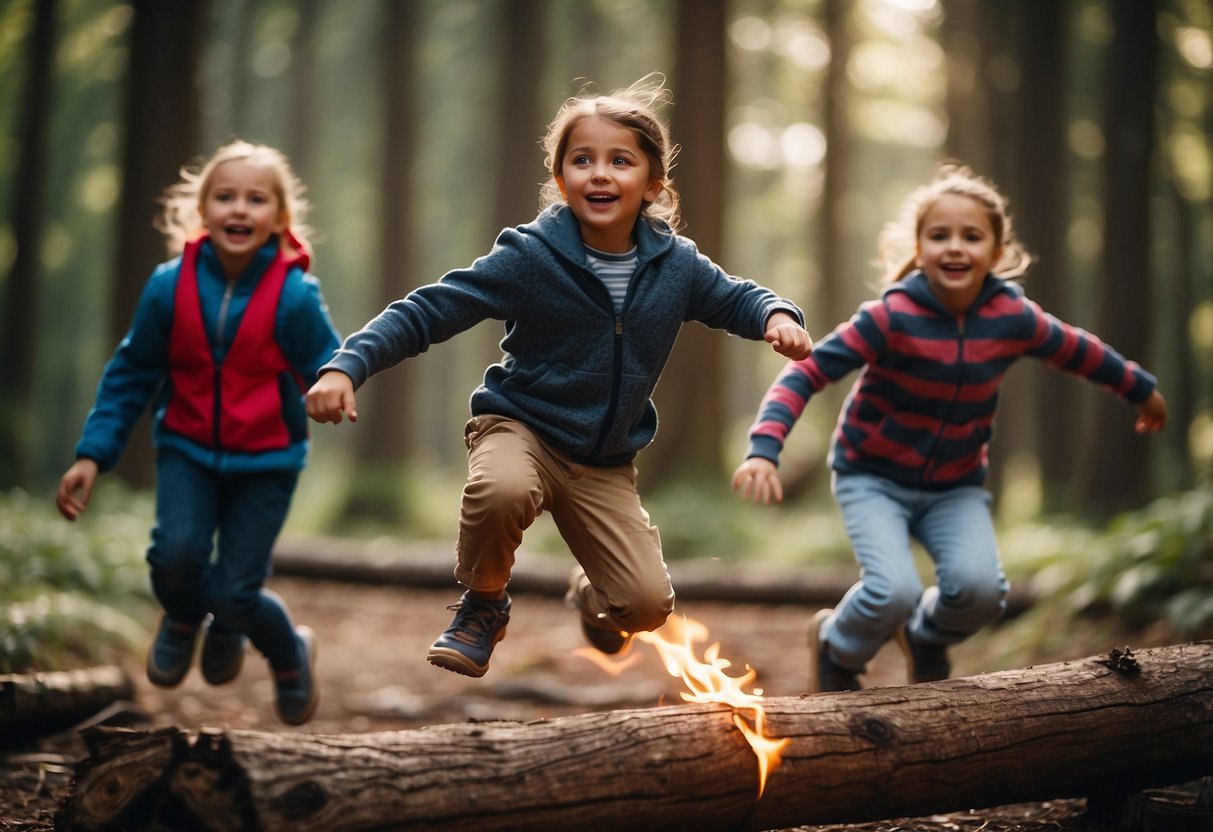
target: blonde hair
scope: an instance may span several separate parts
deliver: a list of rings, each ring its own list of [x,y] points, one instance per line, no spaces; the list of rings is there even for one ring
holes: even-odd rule
[[[199,234],[204,229],[200,209],[208,194],[214,172],[222,164],[232,161],[244,161],[268,173],[272,179],[274,192],[278,199],[287,230],[282,238],[301,245],[304,252],[310,253],[309,236],[312,230],[304,223],[311,204],[303,197],[305,189],[283,153],[275,148],[236,139],[220,147],[203,163],[180,168],[180,181],[165,189],[160,200],[163,209],[152,224],[165,235],[169,255],[181,254],[186,242]]]
[[[1021,276],[1032,262],[1032,256],[1017,239],[1005,201],[992,183],[976,174],[967,166],[953,162],[941,164],[932,182],[916,189],[904,200],[898,220],[887,224],[878,237],[879,262],[884,272],[883,283],[887,285],[897,282],[916,269],[916,245],[926,211],[944,195],[957,195],[970,198],[984,208],[995,237],[995,249],[1001,247],[1001,254],[991,271],[1002,278],[1015,278]]]
[[[588,84],[575,96],[566,99],[548,126],[542,145],[545,151],[545,166],[550,176],[540,190],[540,209],[564,201],[557,182],[571,132],[584,119],[595,116],[606,118],[631,131],[649,162],[651,178],[664,186],[656,200],[643,206],[640,215],[651,222],[663,221],[676,231],[680,223],[680,197],[670,174],[678,148],[671,140],[668,129],[657,115],[658,110],[672,99],[664,85],[665,77],[660,73],[650,73],[626,88],[607,94],[592,93]]]

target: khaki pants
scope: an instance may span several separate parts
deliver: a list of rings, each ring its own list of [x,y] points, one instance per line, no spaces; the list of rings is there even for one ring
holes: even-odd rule
[[[473,590],[494,591],[507,585],[523,533],[544,510],[548,511],[581,568],[575,570],[569,593],[588,625],[631,632],[656,630],[674,609],[674,592],[661,549],[659,534],[639,502],[634,464],[598,468],[576,463],[565,453],[545,442],[524,424],[496,415],[472,417],[465,429],[469,473],[462,497],[455,578]]]

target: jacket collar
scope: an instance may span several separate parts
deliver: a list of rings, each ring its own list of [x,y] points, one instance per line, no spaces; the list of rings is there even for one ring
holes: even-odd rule
[[[277,235],[273,235],[257,252],[249,265],[236,281],[236,285],[241,285],[250,281],[250,276],[259,277],[267,269],[279,250],[279,239]],[[218,276],[223,283],[227,281],[223,278],[224,272],[213,243],[208,236],[204,236],[199,240],[198,259],[196,266],[199,270],[205,269],[207,273]]]
[[[906,294],[919,304],[935,311],[944,316],[953,317],[953,313],[945,307],[931,289],[925,273],[920,270],[915,270],[899,281],[886,288],[883,294],[898,292]],[[982,306],[999,293],[1006,292],[1016,295],[1022,294],[1022,287],[998,277],[992,273],[987,273],[980,292],[970,309]]]
[[[533,222],[523,227],[540,238],[550,247],[565,258],[581,266],[586,266],[585,248],[578,222],[572,211],[563,202],[545,208]],[[638,265],[673,247],[675,236],[665,223],[655,224],[641,218],[634,227],[637,245]]]

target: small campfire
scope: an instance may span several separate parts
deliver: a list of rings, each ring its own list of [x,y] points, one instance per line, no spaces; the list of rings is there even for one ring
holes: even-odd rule
[[[758,799],[762,797],[768,775],[778,765],[782,751],[791,740],[769,737],[765,731],[765,714],[761,689],[745,690],[756,678],[757,672],[747,665],[745,674],[735,677],[724,672],[733,665],[729,660],[720,656],[720,642],[715,642],[705,648],[700,659],[695,645],[708,640],[708,630],[703,623],[677,615],[656,631],[636,633],[636,640],[651,645],[658,653],[669,676],[682,679],[688,689],[680,694],[684,701],[695,703],[716,703],[730,706],[733,710],[733,721],[756,755],[759,769]],[[640,660],[636,653],[612,660],[591,648],[578,648],[574,653],[590,660],[610,674],[617,676]]]

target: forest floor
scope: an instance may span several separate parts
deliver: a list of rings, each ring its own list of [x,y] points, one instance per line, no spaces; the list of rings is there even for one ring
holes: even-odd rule
[[[136,684],[136,700],[130,706],[137,728],[176,726],[191,731],[206,727],[321,733],[359,733],[481,720],[534,720],[595,711],[678,702],[683,683],[667,676],[654,649],[644,644],[634,645],[635,665],[614,678],[574,651],[584,645],[577,615],[556,598],[530,594],[516,594],[507,638],[499,644],[484,679],[470,679],[431,666],[424,660],[429,643],[450,623],[447,605],[457,601],[458,589],[438,590],[274,576],[269,585],[285,599],[297,623],[309,625],[317,634],[320,701],[314,720],[300,728],[285,727],[274,717],[272,686],[266,664],[251,650],[240,678],[222,687],[208,687],[195,668],[179,688],[165,691],[149,685],[137,664],[128,668]],[[806,626],[813,610],[802,605],[687,601],[675,613],[702,622],[738,673],[747,665],[757,670],[755,685],[767,696],[801,696],[807,665]],[[86,754],[78,737],[73,732],[0,756],[0,832],[50,830],[58,803],[69,793],[73,764]],[[860,824],[800,827],[796,832],[891,832],[898,830],[980,830],[984,832],[1059,832],[1099,829],[1087,820],[1084,800],[1064,800]],[[864,686],[898,685],[905,683],[903,660],[894,646],[887,644],[870,665]],[[956,676],[980,671],[981,657],[967,653],[964,644],[953,652]]]

